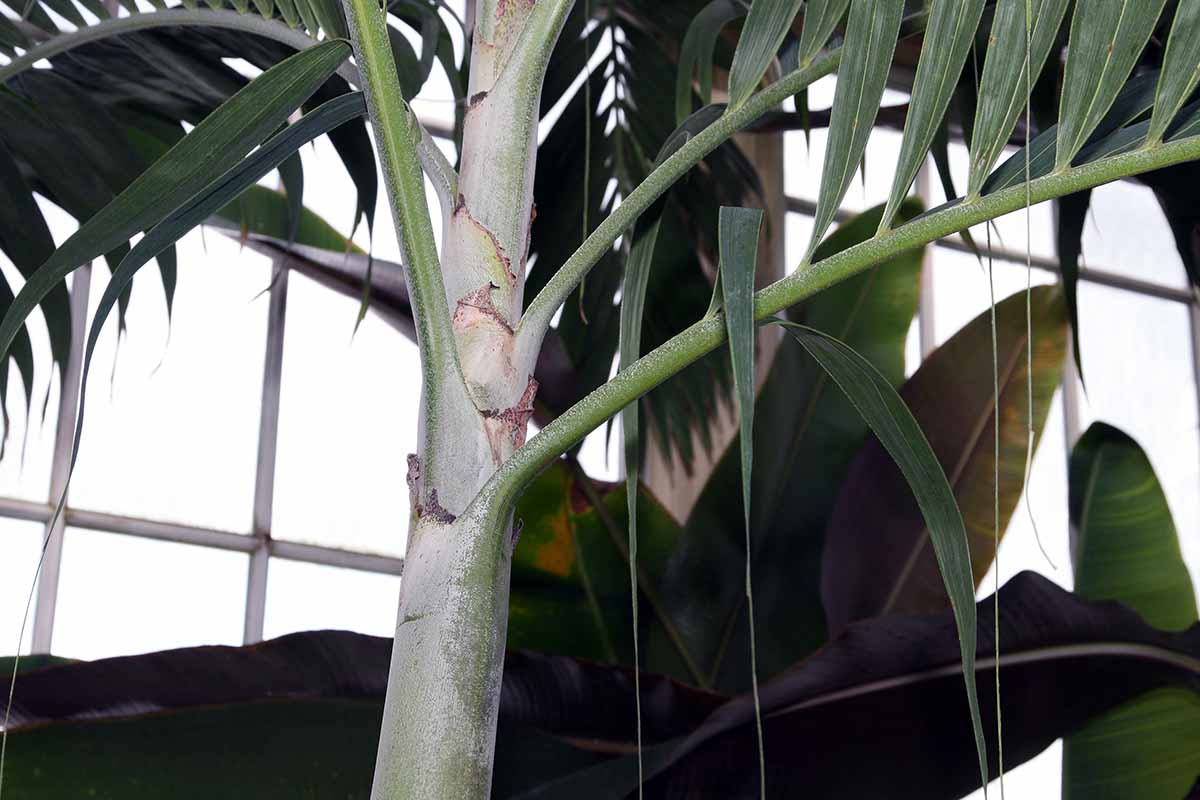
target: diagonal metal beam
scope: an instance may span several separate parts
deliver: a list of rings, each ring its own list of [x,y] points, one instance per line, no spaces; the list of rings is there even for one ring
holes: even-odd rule
[[[243,636],[245,645],[262,641],[264,625],[278,434],[281,378],[286,317],[286,304],[288,281],[287,256],[273,259],[267,327],[253,511],[252,533],[257,543],[249,562]]]
[[[64,496],[70,471],[80,385],[92,267],[89,262],[73,273],[70,293],[71,343],[66,367],[62,375],[50,479],[49,504],[51,511]],[[33,653],[49,653],[51,648],[61,566],[65,521],[64,514],[52,525],[47,515],[44,548],[37,585],[31,648]]]

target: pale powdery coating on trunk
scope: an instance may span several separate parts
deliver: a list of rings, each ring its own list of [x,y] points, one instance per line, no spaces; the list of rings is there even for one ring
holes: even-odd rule
[[[427,519],[413,529],[406,560],[390,674],[404,679],[389,681],[373,791],[375,798],[485,798],[490,790],[506,628],[511,547],[509,536],[498,535],[485,511],[474,509],[448,525]]]
[[[408,456],[406,480],[411,508],[411,526],[372,798],[485,798],[490,790],[506,630],[511,553],[516,539],[511,522],[512,493],[481,492],[500,466],[524,441],[538,385],[532,374],[536,353],[519,356],[514,331],[519,321],[533,207],[534,164],[541,86],[549,57],[572,0],[482,0],[475,34],[460,174],[442,180],[444,220],[440,265],[426,252],[425,262],[404,259],[418,324],[424,379],[417,453]],[[361,69],[372,70],[387,60],[379,28],[384,19],[368,0],[345,0]],[[411,215],[418,202],[414,188],[388,185],[393,207]],[[441,335],[452,337],[451,357],[434,364],[429,357]],[[380,120],[369,90],[368,99],[376,132],[395,120]],[[392,147],[390,181],[404,155]],[[376,94],[390,92],[393,109],[398,88],[375,85]],[[430,341],[420,342],[422,329],[429,331]],[[445,301],[446,310],[428,306]]]

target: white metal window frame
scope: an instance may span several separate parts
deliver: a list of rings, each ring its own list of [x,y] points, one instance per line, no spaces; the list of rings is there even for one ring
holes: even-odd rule
[[[251,529],[249,534],[77,508],[67,502],[59,519],[51,525],[57,499],[63,495],[70,464],[75,407],[78,396],[91,267],[86,265],[75,272],[71,302],[73,337],[59,400],[48,500],[44,503],[0,497],[0,517],[43,523],[45,548],[34,604],[31,650],[36,653],[50,652],[59,590],[64,530],[68,527],[192,545],[248,554],[249,561],[244,610],[243,641],[248,644],[262,640],[270,559],[274,558],[396,576],[403,572],[403,558],[273,538],[272,519],[288,285],[287,256],[281,256],[272,265],[280,273],[270,288]],[[1095,268],[1081,268],[1079,279],[1139,295],[1185,304],[1189,310],[1193,378],[1200,388],[1200,305],[1194,292],[1164,286]],[[931,269],[924,269],[919,297],[917,322],[922,360],[936,347]],[[1078,383],[1072,358],[1068,358],[1062,387],[1067,453],[1080,434]],[[1025,265],[1026,253],[996,247],[983,251],[997,261]],[[927,252],[928,260],[936,249],[971,252],[958,236],[937,241]],[[814,203],[788,195],[786,212],[811,217]],[[918,177],[917,191],[927,203],[931,200],[928,169]],[[1034,256],[1033,268],[1058,274],[1056,260]],[[449,132],[438,125],[435,134],[445,138]],[[843,210],[838,219],[847,219],[854,213]]]

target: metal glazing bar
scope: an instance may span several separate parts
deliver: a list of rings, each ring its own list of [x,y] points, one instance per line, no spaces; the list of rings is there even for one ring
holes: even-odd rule
[[[1193,371],[1193,383],[1196,388],[1198,404],[1200,401],[1200,296],[1197,296],[1189,307],[1189,314],[1191,337],[1191,351]]]
[[[925,248],[920,272],[917,316],[920,356],[922,361],[936,349],[934,289],[933,282],[933,248]],[[930,178],[930,166],[928,158],[920,169],[916,181],[916,192],[925,208],[931,208],[933,199]]]
[[[187,544],[243,553],[252,553],[261,546],[255,537],[216,529],[156,521],[88,510],[67,508],[64,512],[65,523],[73,528],[120,534],[155,540]],[[395,575],[400,575],[403,568],[403,558],[345,550],[317,545],[272,539],[267,546],[268,555],[307,563]],[[47,522],[54,511],[50,505],[10,498],[0,498],[0,517]]]
[[[1080,267],[1080,280],[1175,302],[1192,303],[1193,295],[1189,290],[1170,287],[1093,268]],[[1027,257],[1025,252],[993,247],[990,251],[981,247],[981,254],[989,255],[996,261],[1025,266]],[[958,236],[943,238],[933,244],[937,247],[974,255],[974,251]],[[788,196],[788,210],[811,217],[815,210],[815,204],[809,200]],[[1056,259],[1036,255],[1032,257],[1032,267],[1056,274],[1061,273]],[[853,212],[842,210],[837,214],[837,221],[842,222],[853,216]]]
[[[270,553],[274,557],[336,567],[394,575],[402,575],[404,560],[401,558],[349,551],[302,543],[279,540],[271,540]]]
[[[77,269],[72,276],[70,299],[71,327],[71,343],[67,363],[62,375],[52,460],[48,503],[51,511],[64,495],[70,470],[82,368],[83,345],[85,337],[91,276],[91,263]],[[31,649],[35,653],[50,653],[61,565],[65,520],[61,518],[50,526],[50,512],[46,518],[45,543],[36,593]]]
[[[248,571],[244,624],[244,643],[249,644],[261,641],[265,616],[266,594],[278,434],[281,378],[286,317],[286,302],[288,282],[287,257],[278,257],[272,261],[273,276],[270,290],[256,469],[252,530],[257,546],[251,555]]]

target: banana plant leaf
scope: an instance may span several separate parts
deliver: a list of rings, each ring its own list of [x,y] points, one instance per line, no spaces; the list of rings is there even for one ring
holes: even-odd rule
[[[754,551],[756,625],[761,676],[771,676],[810,652],[827,639],[818,590],[823,529],[844,473],[867,430],[862,418],[818,365],[793,344],[780,347],[756,403],[751,529]],[[744,536],[742,530],[739,440],[735,438],[719,461],[694,508],[658,584],[660,592],[680,632],[700,666],[707,684],[729,692],[749,689],[748,630],[744,606]],[[834,286],[791,312],[792,319],[832,334],[860,352],[896,386],[904,379],[904,342],[915,312],[922,251],[904,254],[866,274]],[[647,633],[646,664],[649,669],[691,680],[670,636],[653,624]],[[847,222],[823,244],[818,253],[821,258],[872,237],[882,216],[882,205]],[[900,208],[905,219],[920,213],[919,204],[911,200]]]
[[[1073,563],[1079,595],[1093,599],[1112,599],[1128,604],[1149,623],[1166,630],[1182,630],[1197,623],[1196,594],[1181,552],[1177,533],[1165,495],[1146,454],[1131,437],[1106,423],[1094,423],[1075,445],[1069,466],[1071,519],[1074,533]],[[1063,798],[1136,798],[1140,800],[1170,800],[1181,795],[1200,772],[1200,694],[1179,688],[1166,688],[1152,693],[1107,713],[1064,741]]]
[[[217,796],[367,798],[391,640],[342,632],[320,631],[292,635],[245,648],[203,647],[48,667],[22,674],[17,680],[5,789],[15,799],[178,797],[187,800]],[[961,725],[966,716],[954,622],[947,612],[862,622],[762,688],[770,796],[955,798],[979,782],[972,741]],[[1200,625],[1178,634],[1156,631],[1123,605],[1081,600],[1033,573],[1022,573],[1000,591],[1006,763],[1012,769],[1084,722],[1143,692],[1170,686],[1200,688]],[[621,798],[637,768],[630,754],[634,734],[632,673],[626,668],[510,650],[505,666],[494,797]],[[732,798],[758,796],[752,705],[746,696],[731,698],[691,689],[663,677],[642,675],[642,719],[647,743],[648,797],[687,796],[689,792]],[[991,681],[991,598],[980,604],[979,680]]]
[[[625,485],[597,483],[562,460],[544,472],[523,495],[514,516],[523,529],[513,559],[509,607],[508,646],[622,664],[633,663],[628,553],[626,537],[627,509]],[[644,487],[638,501],[638,528],[642,531],[640,565],[644,575],[657,575],[680,534],[679,526]],[[663,609],[651,599],[642,614],[658,616]],[[670,627],[669,618],[661,623]]]
[[[982,580],[994,558],[993,423],[1000,416],[1000,530],[1002,534],[1024,488],[1027,441],[1027,392],[1025,296],[1023,291],[996,305],[1000,390],[998,406],[993,385],[989,312],[983,313],[931,355],[899,392],[928,438],[953,487],[967,527],[975,582]],[[854,620],[886,613],[935,610],[949,604],[921,514],[904,480],[881,444],[872,437],[863,445],[849,471],[826,531],[822,573],[822,596],[829,623],[835,632]],[[1061,291],[1053,287],[1036,287],[1032,294],[1034,433],[1040,436],[1055,388],[1059,385],[1065,356],[1066,318]]]

